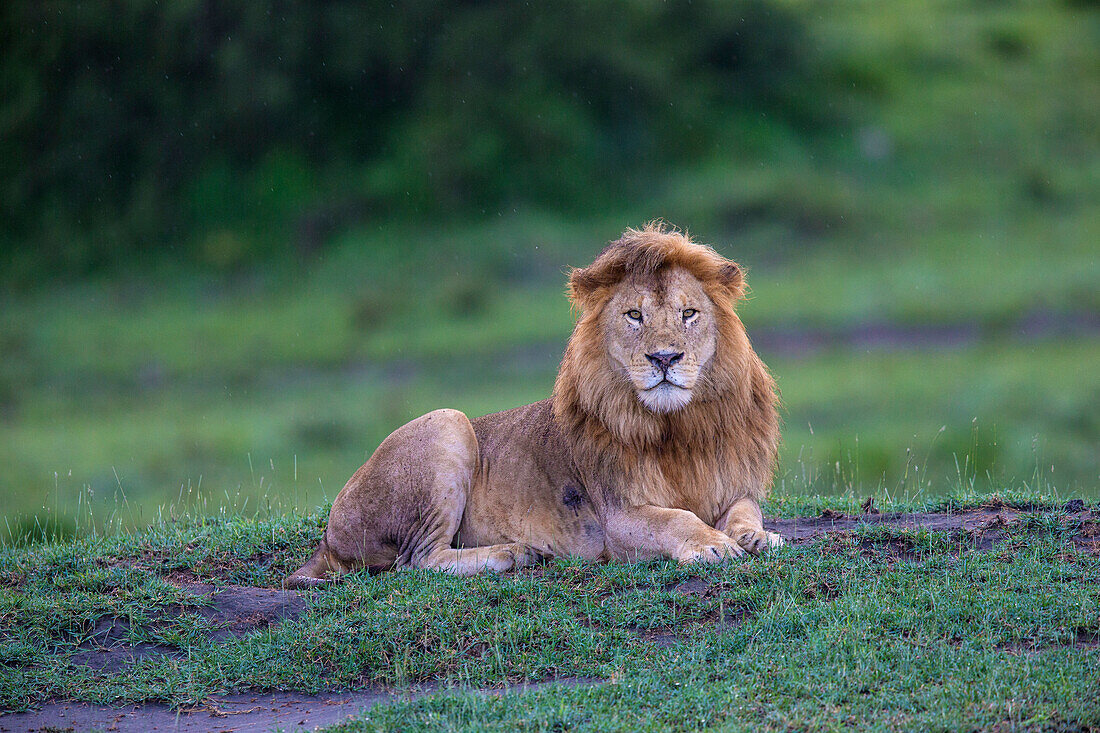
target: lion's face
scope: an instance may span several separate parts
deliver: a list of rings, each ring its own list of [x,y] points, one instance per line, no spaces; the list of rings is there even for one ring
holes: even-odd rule
[[[659,272],[646,284],[630,279],[624,280],[616,286],[600,318],[609,359],[629,381],[643,405],[655,413],[669,413],[681,409],[691,401],[694,389],[715,353],[718,330],[715,321],[714,306],[699,280],[682,268],[673,268]]]

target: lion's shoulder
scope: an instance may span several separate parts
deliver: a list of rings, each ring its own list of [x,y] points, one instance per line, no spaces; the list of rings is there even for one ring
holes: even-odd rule
[[[515,453],[525,453],[533,457],[539,465],[556,464],[568,466],[572,464],[569,443],[560,425],[554,417],[552,399],[546,399],[531,404],[474,418],[472,422],[482,456],[487,459],[499,459]]]

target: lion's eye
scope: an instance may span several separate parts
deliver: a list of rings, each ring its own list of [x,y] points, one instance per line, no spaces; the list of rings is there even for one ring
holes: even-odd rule
[[[685,322],[690,320],[695,317],[699,312],[695,309],[691,308],[687,308],[682,311],[682,317]]]
[[[630,320],[641,323],[642,319],[642,314],[639,310],[635,309],[630,309],[625,314]]]

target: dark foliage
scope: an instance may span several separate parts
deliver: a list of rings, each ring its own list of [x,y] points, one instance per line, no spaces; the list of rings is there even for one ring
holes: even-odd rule
[[[0,251],[17,272],[82,272],[172,246],[180,258],[224,266],[295,243],[304,250],[319,246],[336,226],[364,217],[450,216],[521,203],[576,209],[626,194],[657,166],[714,152],[739,114],[763,112],[777,118],[800,119],[811,66],[799,22],[765,0],[684,2],[449,3],[432,0],[385,2],[106,1],[12,0],[0,9],[0,77],[4,89],[0,128],[0,206],[5,224]]]

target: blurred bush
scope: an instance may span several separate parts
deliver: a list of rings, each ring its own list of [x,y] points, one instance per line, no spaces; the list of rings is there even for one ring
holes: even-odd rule
[[[9,0],[0,11],[0,79],[4,90],[0,126],[0,205],[5,223],[0,245],[9,277],[38,277],[47,272],[79,274],[122,262],[140,262],[171,246],[171,257],[225,270],[292,245],[305,252],[316,248],[347,222],[369,218],[460,216],[517,204],[588,210],[632,193],[657,166],[714,152],[735,153],[728,120],[750,114],[794,122],[808,118],[812,69],[801,25],[783,6],[762,0],[684,2],[626,1],[600,5],[576,0],[531,5],[508,2],[250,2],[234,0],[92,2]]]

